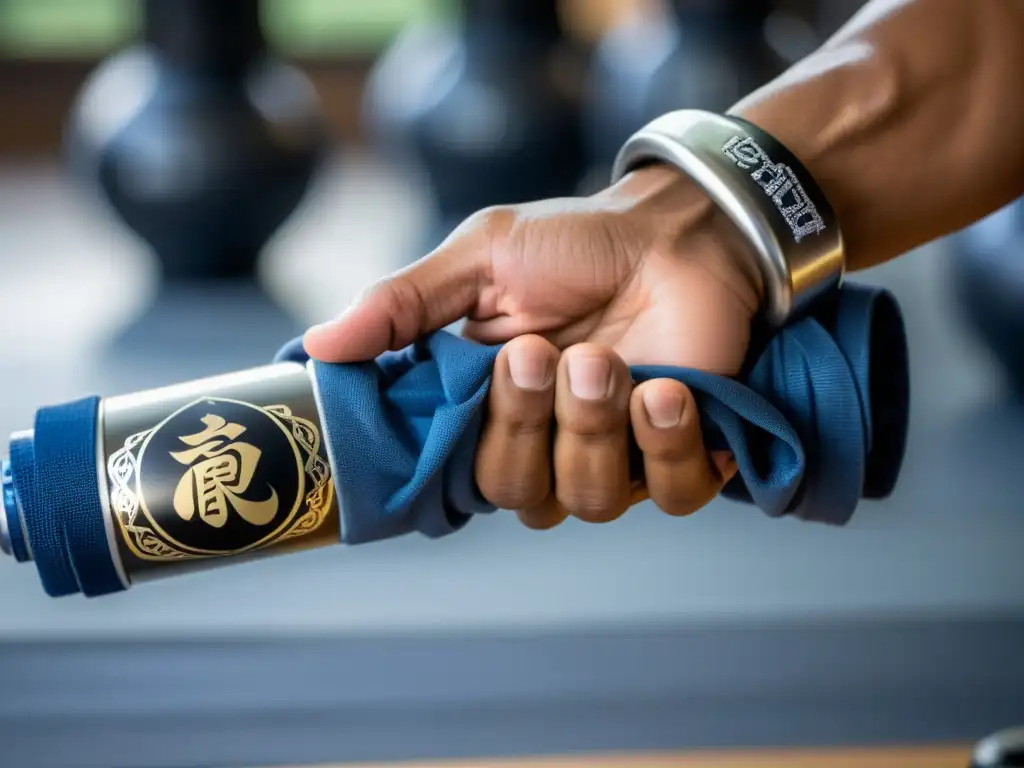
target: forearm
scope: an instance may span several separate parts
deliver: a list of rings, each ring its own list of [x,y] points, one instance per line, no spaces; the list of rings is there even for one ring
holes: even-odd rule
[[[815,176],[838,214],[846,242],[849,269],[858,269],[877,264],[958,229],[1012,201],[1024,192],[1024,3],[1019,0],[874,0],[816,52],[735,106],[731,112],[752,121],[787,145]]]

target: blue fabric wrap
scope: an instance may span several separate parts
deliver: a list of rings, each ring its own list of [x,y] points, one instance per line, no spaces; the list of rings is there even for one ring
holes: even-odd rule
[[[900,472],[909,417],[909,380],[906,338],[901,315],[892,294],[877,288],[848,286],[752,351],[749,367],[735,379],[682,368],[641,366],[631,369],[635,381],[666,376],[681,381],[695,393],[708,447],[727,448],[734,453],[740,471],[724,492],[727,497],[752,503],[774,518],[786,515],[836,525],[846,524],[862,499],[880,499],[890,494]],[[363,364],[313,363],[322,416],[342,509],[342,540],[352,545],[417,532],[436,538],[458,530],[475,514],[493,511],[474,485],[473,462],[493,365],[500,347],[480,345],[440,331],[403,350]],[[280,350],[277,360],[307,361],[298,338]]]
[[[33,435],[13,439],[11,445],[11,462],[32,556],[45,591],[53,598],[81,592],[90,597],[125,590],[114,564],[106,532],[97,474],[97,417],[99,398],[91,397],[74,402],[38,409]]]

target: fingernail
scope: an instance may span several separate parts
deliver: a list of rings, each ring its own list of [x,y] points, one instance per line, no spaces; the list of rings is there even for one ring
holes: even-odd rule
[[[545,389],[552,383],[552,367],[550,358],[545,355],[530,355],[527,350],[514,346],[510,351],[508,361],[510,374],[513,382],[519,389],[536,391]]]
[[[667,392],[663,391],[659,392],[653,388],[648,388],[643,391],[643,403],[650,422],[655,428],[664,429],[675,427],[680,423],[684,404],[682,395],[673,391]]]
[[[570,390],[576,397],[585,400],[600,400],[605,398],[610,394],[611,382],[611,367],[607,358],[599,355],[576,354],[570,356],[568,364],[568,371]]]

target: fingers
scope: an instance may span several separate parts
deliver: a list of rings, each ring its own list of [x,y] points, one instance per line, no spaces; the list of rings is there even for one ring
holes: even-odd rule
[[[555,394],[555,379],[559,358],[559,350],[539,336],[524,336],[509,342],[501,351],[496,359],[488,405],[489,412],[477,451],[475,468],[477,484],[485,498],[498,507],[519,511],[520,518],[530,527],[548,528],[565,518],[548,503],[553,490],[552,470],[550,460]]]
[[[628,367],[614,352],[589,343],[574,347],[561,354],[551,343],[538,336],[524,336],[507,343],[496,360],[487,420],[477,452],[476,479],[483,496],[498,507],[515,510],[521,521],[529,528],[546,529],[559,525],[570,513],[588,522],[607,522],[620,516],[631,503],[628,452],[629,397],[631,385]]]
[[[697,511],[718,494],[737,469],[729,451],[706,452],[696,403],[685,385],[669,379],[652,380],[633,388],[628,367],[614,351],[592,344],[579,344],[562,353],[542,336],[523,336],[508,343],[497,356],[488,406],[488,415],[478,448],[475,469],[478,486],[485,498],[498,507],[514,510],[527,527],[544,530],[558,525],[570,515],[591,524],[616,520],[631,506],[648,497],[668,515],[685,516]],[[630,477],[630,427],[643,454],[646,485],[635,484]]]
[[[632,393],[630,407],[631,420],[637,443],[643,453],[646,484],[649,496],[660,509],[673,516],[690,515],[704,506],[716,496],[737,470],[729,452],[715,452],[710,457],[705,450],[697,406],[689,389],[679,382],[669,379],[658,379],[642,383]]]
[[[492,247],[513,214],[503,209],[495,209],[473,216],[461,226],[435,251],[372,287],[339,318],[309,329],[304,336],[305,350],[314,358],[328,362],[353,362],[371,359],[386,351],[405,347],[421,335],[440,329],[472,312],[477,305],[487,276]]]
[[[615,520],[627,510],[631,499],[628,452],[629,444],[629,406],[631,383],[628,367],[619,356],[610,350],[593,344],[580,344],[568,349],[561,358],[556,386],[555,408],[557,424],[554,453],[555,495],[559,505],[572,515],[587,522],[601,523]]]

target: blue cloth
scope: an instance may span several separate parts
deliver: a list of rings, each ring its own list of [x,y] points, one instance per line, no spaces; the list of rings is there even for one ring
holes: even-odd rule
[[[700,410],[706,443],[733,451],[740,471],[724,495],[752,503],[772,517],[787,515],[836,525],[848,522],[861,499],[887,497],[897,480],[904,451],[909,413],[908,357],[902,318],[892,295],[877,288],[848,286],[764,343],[754,346],[749,366],[736,380],[689,369],[642,366],[631,369],[635,381],[667,376],[683,382],[693,391]],[[342,540],[352,545],[417,532],[435,538],[460,529],[473,515],[493,511],[473,483],[473,456],[480,432],[491,372],[499,347],[480,345],[440,331],[404,350],[361,364],[314,363],[324,425],[342,509]],[[308,359],[298,338],[282,349],[277,359],[304,362]]]
[[[81,592],[91,597],[125,589],[117,573],[107,537],[97,475],[97,417],[99,397],[91,397],[62,405],[40,408],[36,415],[33,434],[16,437],[11,444],[11,464],[15,487],[22,509],[30,549],[45,591],[55,597]]]

